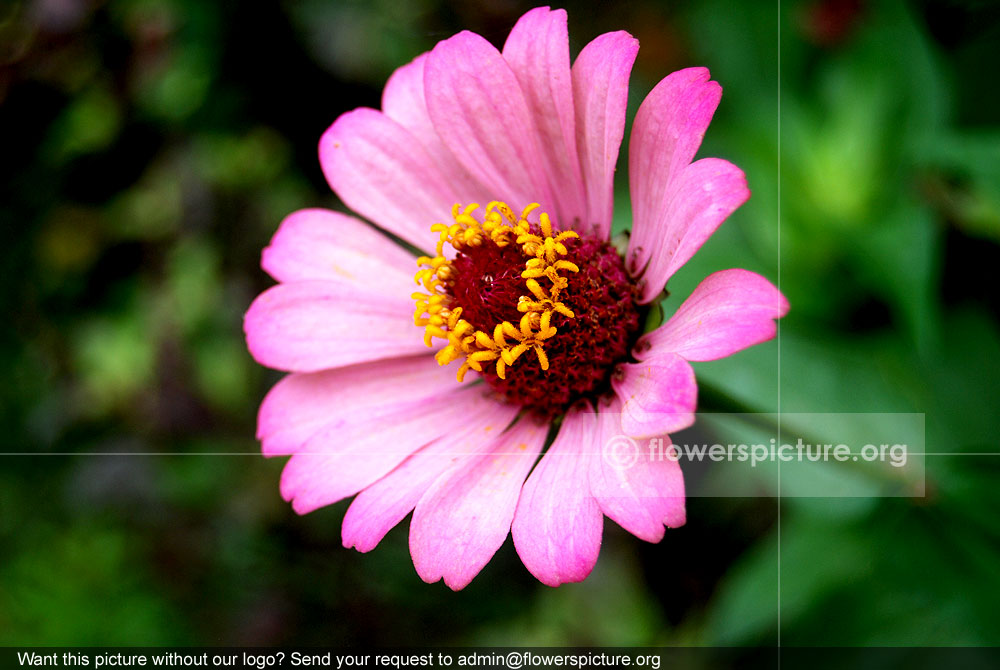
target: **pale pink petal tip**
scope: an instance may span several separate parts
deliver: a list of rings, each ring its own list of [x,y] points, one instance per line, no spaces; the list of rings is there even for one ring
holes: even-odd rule
[[[425,582],[432,583],[441,579],[453,590],[462,589],[478,574],[504,542],[509,533],[523,483],[533,465],[544,442],[548,427],[524,419],[476,453],[462,458],[453,469],[441,476],[422,497],[414,510],[410,533],[410,550],[417,573]]]
[[[288,215],[282,222],[270,243],[262,253],[262,268],[276,280],[282,283],[318,279],[377,288],[390,295],[405,294],[412,286],[413,270],[416,266],[415,257],[389,238],[361,220],[335,211],[320,209],[303,209]]]
[[[429,53],[423,53],[407,64],[397,69],[390,77],[384,89],[382,99],[382,110],[385,115],[408,130],[426,151],[441,172],[454,197],[456,202],[466,203],[487,201],[493,197],[461,164],[442,141],[429,116],[424,88],[424,69]]]
[[[600,449],[596,415],[590,411],[574,410],[567,415],[556,439],[533,471],[522,489],[511,531],[515,547],[525,566],[541,582],[550,586],[582,581],[589,575],[597,560],[600,549],[604,515],[590,493],[589,478],[590,458]]]
[[[431,354],[410,357],[394,358],[313,373],[297,373],[286,376],[275,385],[263,400],[258,415],[257,437],[261,440],[264,456],[290,455],[300,450],[311,437],[322,429],[342,427],[358,416],[380,408],[393,407],[418,400],[426,400],[459,387],[453,372],[439,365]]]
[[[690,361],[707,361],[725,357],[750,346],[772,339],[777,331],[775,320],[784,316],[790,308],[787,300],[767,279],[755,273],[740,269],[731,269],[714,273],[702,281],[672,317],[658,329],[644,336],[635,350],[636,357],[642,360],[672,352]]]
[[[457,192],[443,175],[435,160],[409,130],[380,111],[366,108],[359,108],[341,115],[321,137],[319,145],[319,157],[323,172],[329,184],[347,206],[388,231],[399,236],[420,249],[427,244],[429,227],[433,222],[449,220],[452,205],[456,202]]]
[[[479,389],[469,385],[455,392],[443,385],[436,396],[407,400],[393,406],[374,406],[366,411],[358,411],[343,423],[328,425],[311,436],[302,449],[294,454],[286,465],[281,478],[281,494],[300,515],[358,493],[392,471],[413,453],[443,436],[461,434],[469,424],[469,417],[489,414],[495,401],[484,396]]]
[[[751,196],[743,171],[728,161],[715,158],[704,158],[684,168],[670,187],[670,203],[667,207],[651,242],[651,253],[645,263],[640,282],[641,294],[639,299],[641,303],[650,302],[659,296],[671,276],[691,258],[726,219]],[[636,247],[633,260],[641,264],[644,253]]]
[[[270,288],[255,299],[245,316],[244,327],[248,349],[259,364],[281,370],[297,372],[311,372],[363,362],[426,352],[426,348],[420,338],[413,336],[412,302],[407,295],[388,296],[376,288],[326,280],[311,280],[279,284]]]
[[[552,11],[547,7],[539,7],[529,11],[520,18],[508,36],[502,54],[519,82],[534,124],[544,168],[554,200],[547,204],[548,211],[559,228],[580,228],[587,215],[584,185],[578,156],[573,84],[571,74],[566,12],[560,9]]]
[[[642,291],[640,302],[650,302],[658,296],[669,279],[700,247],[725,219],[749,197],[745,176],[739,168],[721,159],[705,158],[691,164],[721,98],[721,88],[704,68],[690,68],[673,73],[662,80],[644,100],[636,116],[630,143],[629,174],[633,208],[633,226],[628,252],[629,271],[640,280]]]
[[[613,212],[614,175],[626,122],[629,76],[639,48],[639,42],[626,32],[620,31],[601,35],[585,46],[572,66],[572,78],[576,123],[576,139],[587,199],[587,214],[584,228],[601,238],[609,237]]]
[[[392,528],[406,517],[435,480],[448,471],[465,455],[477,452],[495,435],[502,432],[515,417],[519,407],[493,402],[481,404],[476,412],[467,416],[460,429],[449,433],[414,454],[390,473],[360,493],[351,504],[345,516],[342,527],[342,540],[345,547],[353,547],[362,553],[372,550]]]
[[[501,196],[509,203],[553,202],[535,125],[517,77],[499,51],[480,35],[464,31],[437,44],[424,63],[424,89],[428,113],[437,133],[459,163],[495,197]]]
[[[684,525],[686,519],[684,481],[677,459],[665,457],[670,451],[670,439],[666,436],[652,442],[631,438],[623,433],[620,416],[621,404],[616,400],[608,406],[602,406],[598,418],[601,429],[601,455],[591,458],[589,478],[591,491],[603,513],[631,533],[648,542],[658,542],[664,537],[665,527],[674,528]]]

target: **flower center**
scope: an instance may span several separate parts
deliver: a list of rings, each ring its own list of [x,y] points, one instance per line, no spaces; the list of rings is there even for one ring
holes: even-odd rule
[[[425,343],[434,347],[433,337],[448,343],[435,355],[441,365],[462,359],[457,375],[460,382],[472,368],[506,400],[545,415],[557,415],[580,397],[591,397],[607,391],[614,364],[626,359],[639,327],[639,311],[635,302],[636,292],[615,249],[605,241],[581,236],[574,231],[554,232],[548,215],[541,212],[537,224],[527,218],[540,205],[532,204],[517,215],[504,203],[490,202],[481,221],[473,215],[480,205],[454,206],[452,225],[436,224],[430,230],[440,233],[435,257],[420,257],[416,280],[426,291],[412,294],[416,301],[415,324],[425,328]],[[456,251],[450,260],[445,254],[445,244]]]

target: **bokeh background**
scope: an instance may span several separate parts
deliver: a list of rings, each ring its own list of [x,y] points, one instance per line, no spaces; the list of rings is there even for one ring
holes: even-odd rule
[[[521,2],[370,1],[204,2],[197,0],[27,0],[0,4],[0,271],[3,452],[0,462],[0,644],[403,644],[774,645],[835,645],[1000,645],[1000,514],[998,277],[1000,273],[1000,7],[990,2],[827,0],[567,3],[573,54],[600,32],[625,28],[642,41],[631,83],[631,115],[655,81],[681,66],[707,65],[726,92],[701,154],[726,157],[745,169],[754,195],[671,283],[667,313],[711,270],[743,266],[778,280],[793,306],[777,341],[699,368],[704,411],[775,411],[795,412],[921,412],[927,420],[926,496],[883,497],[889,484],[850,469],[859,498],[777,498],[767,482],[716,482],[746,495],[689,499],[687,524],[657,545],[644,544],[607,522],[601,559],[589,581],[552,590],[537,583],[520,565],[509,541],[473,583],[460,594],[419,581],[408,558],[405,522],[368,556],[341,548],[338,533],[346,502],[298,518],[277,494],[281,463],[253,455],[257,403],[280,375],[256,366],[245,351],[240,318],[254,296],[271,283],[258,266],[260,253],[284,215],[304,206],[341,207],[321,176],[316,154],[318,136],[343,110],[377,104],[390,71],[463,27],[499,43],[528,4]],[[627,189],[618,189],[616,228],[628,227]]]

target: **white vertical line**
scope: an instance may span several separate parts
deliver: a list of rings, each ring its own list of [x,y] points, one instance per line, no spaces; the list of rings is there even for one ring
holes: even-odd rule
[[[777,0],[777,147],[777,252],[778,256],[777,283],[779,294],[781,290],[781,0]],[[778,459],[777,514],[777,628],[778,666],[780,670],[781,656],[780,652],[781,642],[781,459]],[[781,440],[781,320],[777,319],[776,337],[778,349],[777,364],[777,442],[780,448]]]

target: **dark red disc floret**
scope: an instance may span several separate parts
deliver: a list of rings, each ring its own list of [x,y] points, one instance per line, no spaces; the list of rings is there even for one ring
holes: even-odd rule
[[[580,398],[594,398],[610,390],[610,378],[617,363],[629,360],[629,352],[638,334],[641,313],[636,302],[637,290],[627,275],[622,259],[608,242],[591,238],[573,238],[565,241],[568,253],[563,257],[577,264],[579,272],[561,272],[569,281],[559,298],[576,314],[573,319],[554,313],[552,323],[559,331],[543,346],[551,366],[543,371],[534,352],[526,352],[506,371],[506,379],[500,379],[493,366],[484,366],[483,378],[503,399],[548,417],[556,416]],[[487,242],[477,247],[469,248],[459,253],[452,263],[452,275],[446,285],[456,304],[463,308],[462,317],[478,329],[491,334],[495,325],[505,320],[517,325],[523,315],[516,309],[520,296],[529,294],[521,275],[525,266],[525,256],[517,245],[502,247]]]

